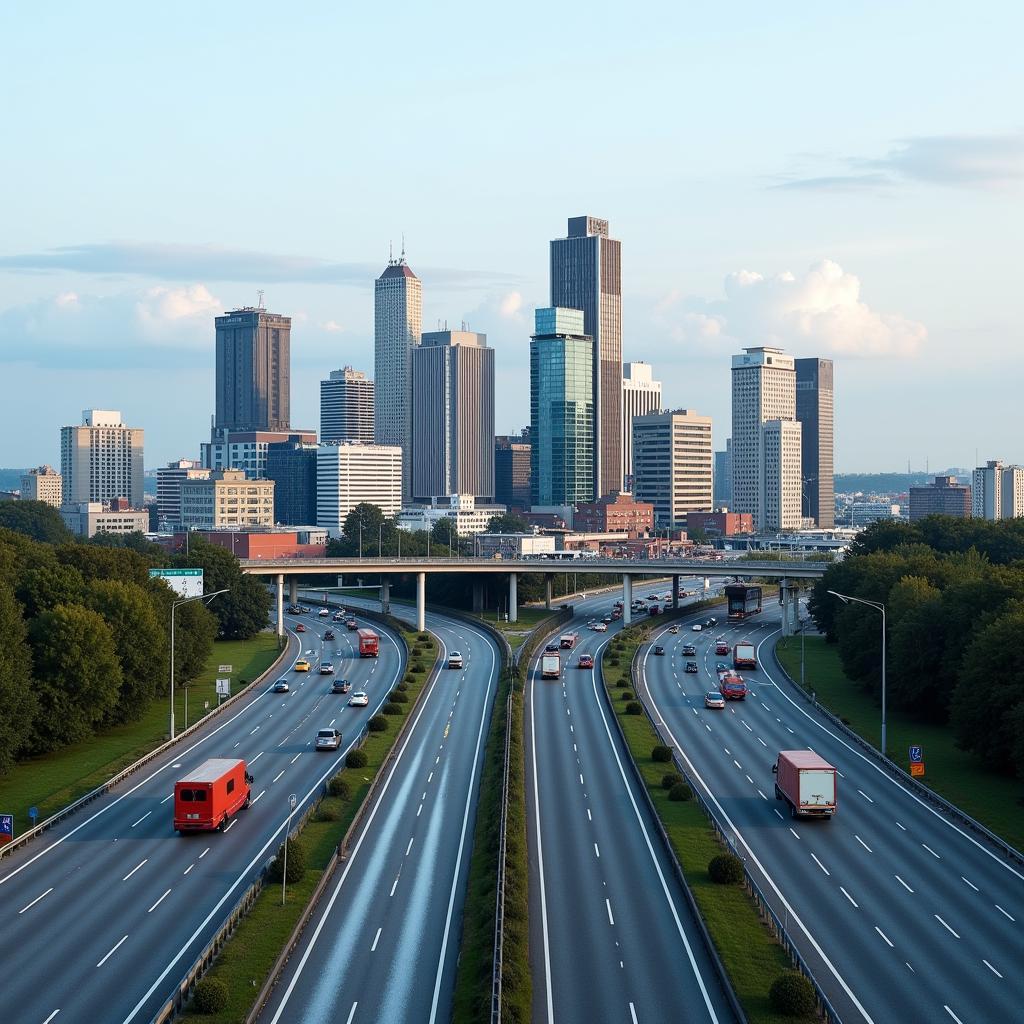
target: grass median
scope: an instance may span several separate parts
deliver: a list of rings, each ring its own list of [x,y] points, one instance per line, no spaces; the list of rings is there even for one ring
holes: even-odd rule
[[[957,748],[953,731],[949,726],[916,721],[908,712],[889,710],[887,726],[888,756],[908,769],[908,749],[910,745],[922,745],[927,774],[922,782],[990,829],[1019,850],[1024,848],[1024,780],[988,771],[970,754]],[[874,697],[844,675],[837,649],[818,636],[805,636],[804,674],[806,690],[814,692],[819,702],[872,745],[880,746],[880,708]],[[777,646],[779,658],[791,679],[800,680],[801,643],[799,637],[783,639]]]
[[[645,715],[627,710],[634,701],[630,670],[634,655],[649,627],[643,625],[631,627],[607,647],[602,662],[604,679],[615,715],[679,863],[737,996],[751,1024],[808,1024],[817,1018],[784,1017],[773,1011],[767,994],[774,980],[791,969],[790,959],[762,921],[755,903],[742,886],[716,884],[709,879],[708,864],[715,857],[727,851],[696,800],[672,801],[661,783],[670,765],[652,760],[653,747],[663,744]]]
[[[183,1013],[179,1019],[214,1024],[237,1024],[244,1021],[278,957],[293,932],[322,875],[363,804],[374,779],[391,752],[404,716],[410,713],[426,683],[437,654],[436,641],[429,635],[404,630],[402,635],[410,654],[404,680],[408,702],[399,704],[403,714],[385,718],[390,726],[383,732],[370,732],[361,749],[368,759],[364,767],[343,769],[341,776],[348,784],[348,796],[324,796],[296,840],[304,851],[307,869],[302,879],[287,886],[286,902],[282,905],[280,883],[265,886],[205,977],[218,980],[226,987],[229,1004],[217,1014]]]
[[[164,742],[167,736],[169,703],[165,696],[154,700],[142,719],[115,727],[84,741],[20,763],[0,780],[0,812],[15,814],[16,835],[31,827],[27,809],[37,806],[41,821],[96,787]],[[202,673],[188,685],[189,724],[208,713],[203,704],[208,702],[210,711],[217,706],[215,683],[220,665],[230,663],[232,684],[232,692],[256,678],[272,664],[278,655],[277,637],[270,633],[261,633],[249,641],[216,641]],[[185,727],[185,688],[177,687],[175,695],[175,719],[180,729]]]

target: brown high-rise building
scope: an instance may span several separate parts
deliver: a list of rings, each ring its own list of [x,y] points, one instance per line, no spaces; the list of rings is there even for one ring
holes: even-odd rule
[[[594,339],[594,477],[596,494],[600,496],[621,490],[623,477],[622,411],[621,242],[609,237],[609,222],[592,216],[568,218],[568,237],[550,241],[550,283],[552,307],[582,310],[584,314],[584,334]]]
[[[939,514],[962,518],[970,518],[972,514],[972,495],[970,486],[960,484],[956,476],[935,476],[933,483],[922,486],[911,486],[909,490],[909,517],[912,522],[933,514]]]
[[[246,307],[228,312],[216,319],[216,393],[215,430],[271,431],[288,430],[290,423],[290,318],[269,312],[261,308]]]
[[[531,446],[529,432],[525,430],[519,435],[500,435],[495,437],[494,461],[495,469],[495,501],[510,508],[527,509],[530,505]]]

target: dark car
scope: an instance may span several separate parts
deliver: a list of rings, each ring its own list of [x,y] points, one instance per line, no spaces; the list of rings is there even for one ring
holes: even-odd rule
[[[547,652],[556,652],[560,649],[558,643],[550,643],[546,645],[545,650]]]
[[[303,613],[301,606],[295,605],[290,605],[287,609],[287,613],[294,615],[298,615]]]
[[[694,656],[696,653],[696,649],[694,645],[688,643],[683,646],[681,652],[683,656]]]
[[[653,650],[653,654],[657,656],[663,656],[665,653],[665,648],[661,645],[656,645]]]
[[[712,626],[717,625],[718,621],[716,617],[712,617],[708,620],[709,626]]]
[[[333,641],[335,638],[335,634],[332,630],[328,629],[324,634],[324,641]]]
[[[691,660],[685,663],[685,673],[698,673],[698,667],[697,662]]]
[[[350,682],[346,679],[340,679],[336,678],[332,684],[331,688],[331,692],[337,694],[345,694],[349,692],[351,688]]]
[[[287,680],[281,677],[274,685],[273,692],[278,693],[287,693],[291,691]]]

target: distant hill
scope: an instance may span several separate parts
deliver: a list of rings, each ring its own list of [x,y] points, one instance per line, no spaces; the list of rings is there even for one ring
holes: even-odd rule
[[[936,475],[956,475],[961,483],[970,483],[970,477],[963,469],[951,468],[946,470],[937,470],[933,472],[891,473],[855,473],[835,474],[835,492],[840,493],[850,493],[859,492],[881,494],[891,494],[906,491],[909,486],[921,486],[931,483]]]

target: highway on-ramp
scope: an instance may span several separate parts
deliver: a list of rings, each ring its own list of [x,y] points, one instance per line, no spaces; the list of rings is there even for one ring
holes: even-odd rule
[[[534,1002],[532,1019],[538,1023],[620,1021],[630,1024],[676,1021],[732,1022],[733,1014],[662,840],[605,701],[599,675],[578,666],[580,654],[591,654],[596,662],[620,623],[613,622],[606,633],[588,631],[587,619],[610,612],[616,593],[577,605],[577,616],[558,631],[579,633],[575,650],[564,650],[561,678],[543,681],[539,666],[543,645],[528,669],[525,718],[530,892],[530,920]]]
[[[682,755],[685,766],[798,945],[844,1022],[916,1021],[985,1024],[1021,1019],[1024,991],[1024,869],[1001,858],[995,850],[909,790],[797,694],[774,665],[770,650],[778,635],[777,617],[768,614],[694,633],[684,625],[676,636],[661,630],[643,652],[641,696]],[[832,820],[791,820],[786,803],[775,799],[772,766],[780,749],[812,749],[840,770],[838,811]],[[728,701],[726,710],[704,709],[704,693],[717,687],[716,664],[733,660],[713,651],[719,635],[731,645],[745,638],[757,644],[758,670],[743,672],[750,690],[744,701]],[[687,674],[680,647],[695,643],[699,673]],[[652,654],[654,642],[666,648],[664,657]]]
[[[360,660],[349,633],[339,624],[303,616],[307,631],[296,635],[313,666],[309,674],[291,671],[299,651],[286,663],[290,693],[272,693],[273,678],[106,794],[0,862],[0,908],[3,985],[1,1018],[5,1024],[150,1021],[241,895],[282,842],[290,794],[296,794],[300,814],[330,775],[337,771],[368,717],[376,712],[403,671],[404,652],[396,635],[382,628],[380,657]],[[239,812],[224,832],[179,836],[172,827],[174,781],[210,757],[244,758],[254,779],[252,806]],[[337,671],[371,696],[368,708],[347,707],[347,697],[329,693],[332,677],[318,675],[320,657],[328,651]],[[315,752],[312,744],[318,728],[340,728],[345,740],[338,751]],[[333,626],[338,638],[326,644],[321,635]]]

